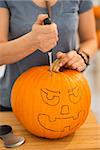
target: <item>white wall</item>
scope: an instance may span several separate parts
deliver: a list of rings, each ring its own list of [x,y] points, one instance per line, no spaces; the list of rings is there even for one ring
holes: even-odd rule
[[[94,5],[100,5],[100,0],[93,0]]]

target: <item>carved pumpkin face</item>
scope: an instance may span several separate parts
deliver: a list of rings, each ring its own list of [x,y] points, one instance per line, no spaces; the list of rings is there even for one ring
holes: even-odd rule
[[[68,71],[57,73],[53,73],[52,77],[50,76],[50,72],[48,71],[48,67],[35,67],[26,72],[18,78],[13,88],[12,95],[12,105],[14,113],[24,126],[27,129],[32,133],[38,136],[49,138],[60,138],[68,135],[76,131],[76,129],[80,127],[83,123],[85,120],[87,116],[90,104],[90,92],[88,84],[82,74],[75,71]]]

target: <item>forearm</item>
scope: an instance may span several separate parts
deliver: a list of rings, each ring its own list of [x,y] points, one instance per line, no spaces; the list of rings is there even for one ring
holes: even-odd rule
[[[0,65],[7,64],[15,63],[16,62],[31,54],[35,51],[36,51],[36,44],[33,39],[31,32],[17,39],[11,41],[0,43]]]
[[[90,58],[94,55],[97,50],[97,41],[95,37],[94,39],[86,40],[87,41],[82,41],[80,44],[80,51],[83,51],[87,53],[90,57]]]
[[[91,9],[87,11],[81,14],[80,13],[79,20],[79,32],[80,46],[80,50],[85,52],[91,57],[94,55],[97,50],[97,46],[96,31],[95,20],[93,12],[93,10]],[[88,21],[89,18],[90,24]]]

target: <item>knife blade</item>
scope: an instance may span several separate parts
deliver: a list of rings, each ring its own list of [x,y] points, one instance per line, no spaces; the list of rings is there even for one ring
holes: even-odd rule
[[[50,68],[51,76],[52,74],[52,65],[53,61],[52,56],[52,49],[49,51],[48,52],[49,60]],[[51,20],[48,18],[47,17],[44,21],[44,25],[51,24]]]

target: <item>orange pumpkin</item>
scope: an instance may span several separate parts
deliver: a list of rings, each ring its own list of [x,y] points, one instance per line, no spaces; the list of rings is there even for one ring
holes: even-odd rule
[[[92,9],[94,9],[94,14],[97,19],[100,19],[100,6],[96,6]]]
[[[80,73],[76,71],[69,70],[62,72],[57,73],[53,72],[52,76],[50,76],[50,71],[48,70],[48,66],[42,66],[40,67],[34,67],[31,69],[22,74],[16,81],[13,87],[11,97],[13,111],[18,119],[28,131],[38,136],[48,138],[60,138],[68,135],[74,132],[83,124],[87,117],[90,105],[90,98],[91,100],[89,85],[88,87],[88,83],[81,73]]]
[[[97,33],[98,46],[99,49],[100,47],[100,30],[97,30],[96,34]]]

